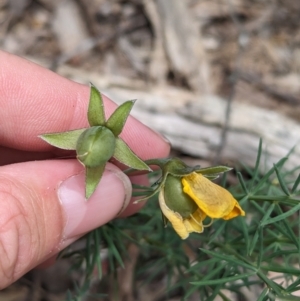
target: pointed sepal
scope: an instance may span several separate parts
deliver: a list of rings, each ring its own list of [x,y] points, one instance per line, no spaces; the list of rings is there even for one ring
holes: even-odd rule
[[[102,164],[102,165],[95,167],[86,167],[85,178],[86,184],[85,195],[86,199],[89,199],[90,197],[94,192],[102,177],[105,167],[106,164]]]
[[[116,138],[115,154],[112,156],[120,162],[128,166],[137,170],[143,170],[152,171],[151,168],[138,157],[121,138]]]
[[[231,167],[223,166],[212,166],[214,167],[201,168],[197,170],[194,171],[197,173],[199,173],[203,175],[213,175],[227,172],[232,170],[232,168]]]
[[[78,129],[66,132],[56,133],[52,133],[40,135],[39,137],[51,145],[65,150],[75,150],[76,148],[77,141],[80,136],[86,129],[87,128],[82,128],[84,129]]]
[[[116,137],[121,133],[128,117],[133,106],[135,102],[134,100],[130,100],[125,102],[118,107],[116,109],[107,121],[106,125],[113,133]]]
[[[88,110],[87,116],[90,126],[105,125],[106,120],[105,118],[105,114],[103,101],[101,93],[97,90],[95,86],[91,84],[90,95]]]

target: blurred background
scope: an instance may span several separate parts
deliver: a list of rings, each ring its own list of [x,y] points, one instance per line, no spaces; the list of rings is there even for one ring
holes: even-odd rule
[[[91,82],[102,92],[119,103],[129,99],[138,99],[132,114],[141,121],[166,136],[173,145],[172,155],[180,156],[189,163],[206,166],[219,163],[235,166],[241,162],[250,167],[254,166],[259,138],[263,138],[266,166],[271,166],[296,146],[286,166],[292,168],[300,164],[300,150],[297,146],[300,136],[300,1],[290,0],[63,0],[0,0],[0,45],[1,49],[31,60],[75,81],[87,84]],[[71,281],[64,275],[69,263],[65,263],[44,272],[34,272],[0,294],[0,300],[61,300]],[[151,300],[164,300],[154,295]],[[43,290],[33,288],[42,286]]]

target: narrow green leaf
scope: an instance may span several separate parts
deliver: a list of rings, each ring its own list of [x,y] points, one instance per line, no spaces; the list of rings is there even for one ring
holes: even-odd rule
[[[211,270],[208,270],[206,274],[202,277],[201,281],[206,281],[206,280],[218,278],[219,275],[222,274],[222,270],[225,270],[225,267],[229,264],[226,262],[218,262],[220,263]]]
[[[105,167],[106,164],[101,165],[96,167],[86,167],[86,185],[85,196],[87,200],[91,195],[92,195],[96,188],[99,183],[104,171]]]
[[[250,245],[249,230],[248,231],[249,227],[247,224],[245,219],[243,218],[241,219],[240,220],[240,225],[241,229],[240,227],[241,232],[244,237],[246,250],[247,250],[247,254],[249,254]]]
[[[133,202],[135,204],[140,203],[138,202],[144,201],[154,196],[159,190],[161,186],[160,186],[153,191],[153,192],[146,195],[141,198],[138,199]]]
[[[251,255],[255,248],[258,240],[259,238],[261,239],[263,238],[259,235],[263,234],[261,230],[264,225],[264,222],[269,219],[269,218],[275,207],[275,205],[273,202],[268,208],[265,212],[265,213],[258,227],[253,236],[253,238],[250,247],[249,251],[249,255]]]
[[[96,88],[95,86],[91,84],[90,95],[87,117],[89,122],[90,126],[105,125],[106,120],[105,115],[103,100],[101,94]]]
[[[245,181],[244,181],[241,173],[239,172],[238,171],[237,175],[242,188],[245,193],[248,194],[249,192],[246,185]]]
[[[198,287],[196,286],[190,286],[186,292],[185,291],[184,299],[180,299],[183,300],[189,300],[189,297],[193,294],[198,290]]]
[[[221,282],[221,284],[216,285],[213,290],[211,295],[207,298],[207,301],[215,301],[217,295],[220,295],[221,298],[222,293],[219,291],[224,288],[224,286]],[[222,275],[222,278],[228,276],[230,272],[231,271],[227,269],[226,271],[224,268],[224,273],[218,275]],[[225,299],[223,299],[223,301],[227,300]],[[227,299],[228,301],[230,300],[228,299]]]
[[[279,222],[279,221],[283,220],[292,215],[300,209],[300,204],[298,204],[291,209],[282,214],[277,216],[273,218],[267,219],[266,221],[262,222],[261,221],[261,226],[265,226],[270,224]]]
[[[214,233],[210,236],[208,244],[210,245],[211,244],[219,237],[220,237],[221,232],[225,230],[224,229],[226,225],[226,224],[227,223],[218,221],[218,223],[221,225],[218,227],[216,227],[216,229]]]
[[[146,186],[144,185],[132,184],[132,187],[133,189],[137,189],[142,191],[151,192],[151,194],[154,190],[153,187]]]
[[[275,223],[274,225],[279,232],[280,232],[292,241],[293,241],[296,246],[300,245],[299,244],[298,237],[297,237],[293,228],[294,228],[291,223],[287,218],[285,218],[281,221],[280,225],[279,223]],[[278,203],[275,208],[277,215],[280,216],[283,214],[284,214],[280,205]],[[296,205],[296,207],[300,205],[298,201],[298,205]],[[287,231],[284,231],[285,230]]]
[[[86,272],[89,277],[92,274],[93,270],[93,268],[91,264],[92,246],[91,247],[92,236],[92,232],[91,232],[87,235],[86,244],[86,251],[85,256]]]
[[[254,171],[254,175],[253,173],[252,178],[250,186],[251,187],[253,186],[257,178],[259,171],[259,167],[261,159],[262,149],[262,138],[260,138],[259,143],[257,154],[257,155]]]
[[[290,194],[289,190],[279,170],[276,166],[275,164],[274,167],[279,183],[282,190],[288,197]]]
[[[290,285],[287,287],[286,291],[291,292],[297,291],[300,290],[300,279],[298,276],[298,279]]]
[[[106,232],[104,228],[104,231],[102,232],[108,245],[109,254],[108,252],[108,254],[111,259],[116,259],[116,260],[120,265],[123,269],[124,268],[124,264],[122,258],[122,257],[117,248],[115,243],[112,238],[107,231]],[[114,271],[114,269],[112,266],[112,271]]]
[[[224,260],[233,264],[233,265],[237,265],[241,267],[244,267],[248,269],[256,271],[256,267],[253,266],[245,262],[238,259],[233,255],[226,255],[222,253],[208,250],[201,248],[200,249],[201,251],[215,258],[218,258],[223,261]]]
[[[298,264],[300,267],[300,212],[298,212],[298,219],[297,217],[298,225],[298,240],[296,245],[298,249]]]
[[[273,254],[268,254],[268,258],[270,259],[283,256],[295,255],[298,254],[299,250],[297,249],[293,249],[291,250],[281,250],[274,252],[271,253]]]
[[[200,273],[196,271],[201,271],[202,268],[207,268],[207,270],[212,270],[217,265],[215,264],[219,264],[219,258],[211,258],[204,261],[196,262],[191,266],[189,268],[186,272],[187,273],[192,272],[196,274],[200,277],[203,277],[201,272]]]
[[[222,297],[222,301],[232,301],[231,297],[229,300],[229,297],[226,296],[228,295],[226,295],[222,292],[220,290],[219,295],[221,299]]]
[[[299,174],[296,180],[293,185],[292,189],[292,193],[295,193],[297,188],[298,188],[300,181],[300,174]]]
[[[87,128],[82,128],[84,129],[78,129],[65,132],[57,133],[52,133],[40,135],[39,137],[51,145],[62,149],[69,150],[75,150],[76,148],[77,141],[79,137],[86,129]]]
[[[300,270],[296,268],[281,266],[283,265],[268,264],[270,265],[263,265],[261,266],[261,270],[268,271],[268,272],[271,271],[285,274],[298,276],[299,278],[300,274]]]
[[[256,188],[251,189],[251,192],[254,196],[263,186],[268,180],[270,176],[274,173],[274,167],[272,167],[260,180],[259,178],[259,183],[254,187]],[[282,167],[287,160],[288,158],[285,157],[281,159],[276,163],[276,167]]]
[[[258,248],[259,252],[258,250],[257,266],[258,270],[260,267],[263,259],[264,253],[264,246],[263,241],[264,243],[264,236],[263,227],[259,227],[259,243]]]
[[[101,280],[102,278],[102,266],[101,262],[100,245],[100,241],[99,236],[100,238],[100,233],[99,229],[95,229],[93,232],[94,236],[94,240],[95,250],[93,256],[94,256],[94,260],[93,264],[97,267],[98,275],[98,279]]]
[[[143,170],[152,171],[150,167],[146,164],[136,155],[134,153],[129,147],[121,138],[117,138],[116,141],[115,154],[112,156],[120,162],[128,166],[137,170]]]
[[[134,100],[130,100],[132,101],[127,101],[125,102],[116,109],[107,121],[106,125],[113,133],[116,137],[121,133],[128,117],[133,106],[135,102]]]
[[[276,299],[276,301],[299,301],[299,297],[298,296],[288,295],[290,296],[283,295],[282,296],[278,296]]]
[[[254,174],[254,170],[242,162],[239,162],[240,166],[241,165],[240,169],[241,169],[246,173],[248,174],[250,179],[252,179]]]
[[[191,282],[191,284],[201,286],[209,286],[213,285],[222,284],[226,283],[231,282],[245,278],[248,278],[255,275],[257,273],[253,272],[248,272],[250,273],[240,274],[239,274],[235,276],[227,277],[214,280],[210,280],[202,281]]]
[[[267,296],[268,292],[269,292],[269,288],[265,287],[267,288],[264,288],[264,289],[259,296],[260,297],[256,300],[259,301],[264,301],[266,296]]]

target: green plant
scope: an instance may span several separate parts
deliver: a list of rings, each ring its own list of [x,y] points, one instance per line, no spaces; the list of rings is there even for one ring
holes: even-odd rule
[[[85,247],[73,251],[71,246],[60,255],[64,257],[71,257],[74,263],[73,270],[80,269],[84,274],[84,279],[74,292],[68,292],[67,300],[84,300],[91,292],[89,288],[94,281],[104,281],[110,275],[116,275],[119,267],[124,268],[124,259],[128,258],[128,246],[135,244],[139,251],[138,260],[134,268],[135,285],[145,285],[161,278],[165,278],[165,299],[174,295],[180,296],[182,300],[187,300],[196,293],[202,301],[213,301],[218,296],[223,300],[249,300],[248,294],[252,293],[251,301],[284,300],[298,300],[295,294],[300,288],[300,202],[299,191],[300,175],[294,180],[294,175],[300,167],[296,167],[292,170],[284,170],[284,164],[289,158],[283,158],[270,169],[264,172],[261,167],[262,149],[262,141],[260,141],[254,170],[244,167],[245,180],[241,172],[237,172],[238,184],[228,187],[232,195],[222,188],[217,188],[209,181],[217,178],[223,172],[222,183],[226,186],[226,173],[231,169],[223,166],[205,168],[189,167],[177,159],[156,159],[143,162],[138,158],[130,155],[131,159],[126,161],[131,168],[127,172],[137,169],[133,162],[138,162],[140,169],[150,170],[149,165],[159,165],[161,174],[151,187],[134,186],[135,190],[134,195],[144,199],[150,198],[147,205],[138,213],[126,219],[118,219],[84,236]],[[188,194],[196,202],[197,206],[185,194],[193,184],[192,180],[184,192],[181,181],[189,180],[190,175],[195,175],[200,182],[205,184],[205,191],[217,190],[217,198],[226,195],[228,207],[226,213],[214,215],[205,210],[192,195]],[[92,127],[100,127],[102,136],[102,128],[107,126],[116,139],[121,131],[132,106],[127,101],[122,118],[122,125],[116,132],[110,124],[119,124],[102,118],[96,122],[89,120]],[[165,228],[161,220],[161,214],[156,195],[159,190],[171,212],[171,217],[163,210],[164,214],[182,238],[190,237],[183,241],[171,227]],[[90,129],[83,129],[72,141],[72,149],[76,149],[78,158],[83,163],[80,150],[85,148],[90,139],[86,140],[82,133]],[[60,134],[48,135],[42,137],[52,144],[61,147],[61,143],[53,143]],[[106,250],[108,269],[103,272],[101,250]],[[91,189],[87,187],[87,197],[91,194],[102,176],[97,175]],[[214,219],[203,232],[203,221],[207,216]],[[183,206],[169,201],[179,195],[181,202],[188,202]],[[91,99],[99,99],[99,93],[92,88]],[[100,165],[104,165],[115,152],[111,151]],[[180,227],[176,228],[172,219],[175,214]],[[181,229],[185,226],[187,231],[182,235]],[[171,190],[177,186],[175,196]],[[205,205],[211,206],[209,197]],[[117,158],[122,158],[121,149]],[[199,209],[199,214],[193,215]]]

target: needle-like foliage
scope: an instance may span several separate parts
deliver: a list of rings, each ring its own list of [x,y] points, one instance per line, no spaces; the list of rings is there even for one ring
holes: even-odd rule
[[[130,244],[135,244],[140,251],[134,274],[134,286],[147,285],[151,283],[158,283],[165,288],[165,300],[174,296],[180,296],[181,300],[189,300],[193,295],[204,301],[213,301],[217,296],[225,301],[234,300],[256,301],[286,300],[295,301],[300,299],[295,295],[300,289],[300,202],[299,189],[300,177],[294,176],[300,167],[286,171],[284,165],[288,158],[281,159],[270,169],[262,172],[260,161],[262,157],[262,146],[260,142],[255,170],[248,169],[249,174],[237,173],[239,184],[229,189],[247,213],[245,217],[238,217],[229,221],[217,220],[201,234],[191,234],[187,240],[181,240],[171,227],[164,229],[157,203],[150,200],[145,208],[133,216],[125,219],[119,219],[88,234],[85,248],[75,252],[80,260],[80,268],[84,270],[86,284],[90,283],[96,266],[100,283],[107,277],[101,271],[101,249],[107,251],[108,274],[115,274],[117,269],[123,266],[123,260],[127,258],[127,249]],[[151,195],[155,187],[155,183],[153,189],[148,187],[139,187],[138,195]],[[64,255],[76,255],[68,252]],[[136,300],[143,300],[140,295]]]

